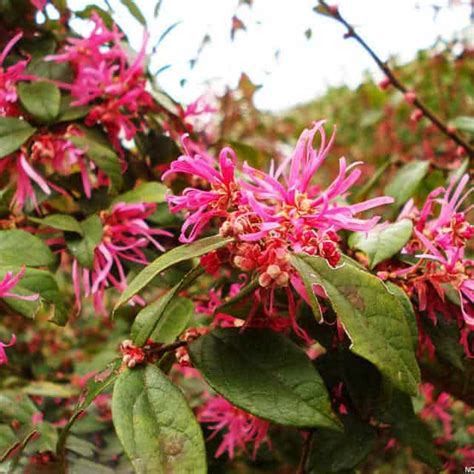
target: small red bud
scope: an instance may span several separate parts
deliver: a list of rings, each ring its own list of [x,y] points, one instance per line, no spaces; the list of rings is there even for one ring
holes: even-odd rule
[[[384,91],[388,89],[390,87],[391,83],[389,78],[387,77],[386,77],[380,81],[378,85],[380,89]]]
[[[329,6],[328,7],[328,11],[333,15],[337,15],[338,13],[338,5],[331,5]]]
[[[461,157],[465,155],[465,148],[461,146],[458,146],[456,149],[456,156]]]
[[[419,122],[422,118],[424,114],[423,113],[420,109],[416,109],[411,113],[410,118],[410,120],[415,123]]]
[[[448,126],[447,129],[450,134],[454,134],[456,133],[456,129],[452,126]]]
[[[408,104],[413,105],[417,97],[416,96],[415,92],[411,91],[409,91],[405,93],[404,96],[405,99]]]

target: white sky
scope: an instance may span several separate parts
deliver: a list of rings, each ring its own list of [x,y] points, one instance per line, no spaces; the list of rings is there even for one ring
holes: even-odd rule
[[[209,89],[209,83],[218,90],[225,85],[235,86],[242,71],[246,72],[254,82],[264,86],[257,92],[256,101],[258,106],[265,109],[278,110],[309,100],[323,93],[328,85],[348,84],[355,87],[361,80],[365,71],[377,71],[368,55],[352,40],[343,40],[343,27],[331,19],[315,14],[312,10],[318,0],[255,0],[251,10],[245,5],[238,7],[238,0],[164,0],[158,19],[152,18],[156,0],[136,0],[147,19],[151,36],[150,45],[154,45],[162,33],[175,22],[181,22],[160,44],[152,63],[153,71],[169,64],[169,68],[158,76],[160,85],[177,100],[187,104]],[[417,49],[433,45],[438,37],[448,39],[469,24],[469,9],[467,5],[442,10],[434,21],[431,3],[446,4],[448,0],[338,0],[340,11],[358,30],[383,58],[395,54],[404,62],[413,57]],[[134,47],[140,47],[143,29],[127,12],[118,0],[109,0],[116,11],[116,20],[129,36]],[[245,22],[248,31],[237,33],[234,42],[230,40],[231,18],[235,14]],[[206,32],[210,34],[212,42],[206,46],[195,68],[190,71],[189,62],[195,55]],[[86,0],[69,0],[72,7],[84,4]],[[303,33],[312,28],[312,38],[308,41]],[[182,78],[188,79],[184,86],[179,85]],[[275,57],[275,50],[280,50],[279,58]],[[97,5],[103,4],[103,0],[96,0]]]

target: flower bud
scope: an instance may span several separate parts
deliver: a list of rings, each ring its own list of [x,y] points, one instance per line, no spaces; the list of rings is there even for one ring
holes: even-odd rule
[[[413,105],[417,97],[415,92],[411,91],[407,91],[404,95],[405,100],[408,104]]]
[[[378,85],[380,89],[384,91],[388,89],[390,87],[391,83],[390,79],[387,77],[386,77],[380,81]]]
[[[420,109],[416,109],[411,113],[410,118],[410,120],[415,123],[419,122],[423,117],[424,114],[423,113]]]
[[[266,272],[265,272],[261,274],[259,278],[259,285],[265,288],[271,285],[273,281],[272,277]]]
[[[278,265],[272,264],[273,265],[269,265],[266,271],[267,274],[273,279],[275,279],[280,275],[281,271],[280,267]]]
[[[289,282],[289,276],[288,272],[281,272],[275,280],[275,283],[279,286],[287,286]]]

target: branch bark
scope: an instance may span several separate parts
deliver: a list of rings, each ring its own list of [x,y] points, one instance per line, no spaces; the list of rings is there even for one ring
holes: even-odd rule
[[[319,0],[319,4],[324,8],[324,13],[336,20],[347,29],[345,36],[347,38],[352,38],[359,43],[362,47],[372,58],[378,66],[384,73],[386,77],[393,86],[401,92],[405,94],[412,94],[412,99],[410,102],[429,120],[445,135],[463,149],[471,159],[474,158],[474,147],[472,146],[451,127],[450,127],[423,102],[418,97],[413,90],[409,89],[395,74],[386,62],[382,60],[360,35],[356,32],[354,27],[341,15],[337,7],[329,5],[325,0]]]

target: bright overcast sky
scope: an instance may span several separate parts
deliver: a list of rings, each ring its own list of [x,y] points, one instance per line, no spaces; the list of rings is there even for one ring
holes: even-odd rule
[[[136,0],[147,18],[151,36],[150,45],[154,45],[160,36],[172,23],[181,22],[161,43],[152,62],[152,70],[156,71],[165,65],[171,66],[158,75],[160,85],[177,100],[188,103],[209,89],[209,84],[218,89],[226,85],[235,86],[242,71],[246,72],[254,82],[263,86],[256,96],[257,105],[263,109],[279,110],[309,100],[323,93],[328,85],[348,84],[353,87],[360,83],[365,71],[377,71],[370,59],[354,41],[342,39],[344,30],[341,25],[312,11],[317,0],[255,0],[252,9],[245,5],[238,6],[238,0],[164,0],[158,19],[152,19],[156,0]],[[468,5],[443,9],[434,20],[432,3],[446,4],[448,0],[338,0],[340,10],[383,58],[393,54],[405,61],[413,57],[417,49],[432,46],[439,37],[449,39],[469,24],[469,9]],[[140,47],[142,32],[140,25],[123,9],[118,0],[109,0],[116,11],[116,20],[129,35],[134,48]],[[202,39],[207,32],[213,40],[205,48],[195,68],[190,70],[189,61],[194,58]],[[233,42],[230,38],[231,18],[235,13],[247,26],[247,32],[238,31]],[[85,0],[69,0],[72,6],[84,5]],[[313,36],[308,42],[304,33],[310,27]],[[182,78],[188,79],[183,87],[179,84]]]

